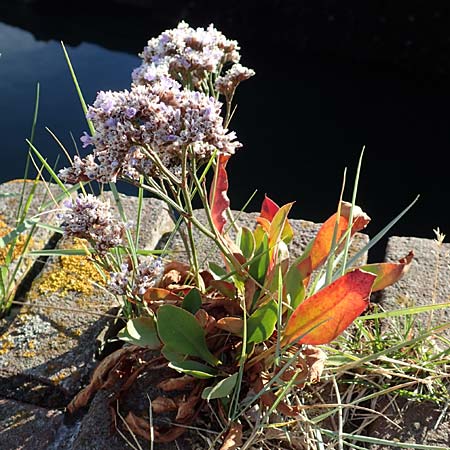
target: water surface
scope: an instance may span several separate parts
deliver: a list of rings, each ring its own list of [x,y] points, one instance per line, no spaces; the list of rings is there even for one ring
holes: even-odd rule
[[[450,234],[450,211],[447,206],[449,194],[448,173],[450,80],[447,74],[436,76],[428,71],[401,70],[394,65],[371,63],[356,59],[340,59],[304,52],[291,37],[280,34],[281,24],[264,36],[262,28],[248,29],[218,15],[215,19],[217,27],[241,42],[244,64],[256,69],[257,77],[242,85],[237,99],[238,109],[232,125],[244,146],[230,163],[230,196],[236,209],[240,208],[256,188],[259,192],[251,207],[255,211],[265,192],[281,203],[296,200],[294,215],[319,222],[331,214],[337,202],[344,167],[348,166],[351,181],[361,147],[366,145],[366,156],[360,186],[359,203],[374,219],[368,231],[373,235],[399,212],[418,194],[422,194],[421,200],[411,213],[393,229],[392,234],[433,237],[433,228],[439,226]],[[33,111],[36,83],[40,81],[41,97],[35,145],[52,163],[62,153],[44,127],[49,127],[72,153],[76,143],[86,126],[58,39],[66,38],[63,15],[54,20],[49,16],[42,24],[38,37],[19,27],[0,22],[0,107],[1,157],[0,182],[22,176]],[[97,19],[97,36],[78,28],[78,36],[69,16],[65,18],[71,31],[68,49],[87,102],[92,102],[98,90],[123,89],[129,87],[131,70],[140,63],[136,54],[145,44],[145,39],[175,25],[183,17],[196,26],[206,26],[209,21],[199,14],[180,11],[170,16],[155,18],[148,12],[127,17],[119,33],[131,39],[119,39],[114,30],[119,17]],[[89,24],[88,16],[81,16],[78,23]],[[91,43],[83,40],[84,34],[91,36]],[[148,34],[143,24],[146,20],[148,24]],[[66,164],[62,155],[60,166]],[[345,197],[350,198],[350,186]]]

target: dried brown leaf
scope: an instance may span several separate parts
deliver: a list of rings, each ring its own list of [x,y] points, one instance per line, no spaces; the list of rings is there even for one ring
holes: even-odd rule
[[[168,413],[166,412],[176,411],[178,408],[174,400],[170,398],[160,396],[152,400],[151,404],[153,412],[157,414]]]
[[[163,300],[167,301],[169,300],[174,301],[178,301],[181,299],[176,295],[175,295],[170,291],[166,289],[160,288],[149,288],[145,293],[143,296],[143,300],[148,303],[157,302]]]
[[[308,367],[309,374],[308,379],[312,382],[318,382],[324,369],[326,358],[326,353],[319,348],[308,344],[303,352],[306,358],[306,363]]]
[[[201,392],[202,383],[200,383],[184,401],[181,401],[178,405],[178,411],[175,420],[179,423],[185,424],[189,422],[194,418],[197,413],[197,409],[196,407],[200,400],[201,403],[200,391]]]
[[[179,284],[182,279],[182,276],[180,272],[176,270],[170,270],[170,271],[164,274],[161,281],[161,286],[166,287],[173,285]]]
[[[220,450],[234,450],[239,449],[242,444],[242,425],[237,423],[233,422],[230,427],[225,437],[224,442],[220,448]]]
[[[137,416],[130,411],[126,416],[125,421],[129,427],[132,432],[137,435],[142,437],[147,440],[150,440],[150,435],[151,437],[150,430],[151,430],[149,421]]]
[[[241,335],[243,327],[243,320],[237,317],[225,317],[223,318],[218,320],[216,324],[216,327],[226,331],[237,335]]]
[[[141,348],[137,346],[126,346],[116,351],[105,358],[97,367],[94,372],[90,383],[74,397],[67,407],[67,411],[71,414],[83,407],[87,405],[92,396],[107,383],[110,384],[119,376],[113,370],[122,360],[135,351]]]
[[[245,283],[245,301],[246,309],[249,311],[251,308],[253,303],[253,299],[256,291],[256,284],[254,280],[250,278],[248,278]]]
[[[195,314],[195,316],[201,327],[204,328],[207,326],[209,319],[209,314],[203,309],[199,309]]]
[[[175,378],[171,378],[164,380],[157,385],[158,388],[166,392],[178,390],[185,390],[194,386],[196,381],[194,377],[187,375]]]
[[[289,405],[282,401],[280,401],[277,406],[277,411],[284,415],[288,417],[296,417],[300,412],[298,408]],[[268,391],[261,395],[261,400],[264,405],[269,408],[279,399],[272,391]],[[266,383],[260,375],[253,385],[254,392],[260,392],[263,388]]]

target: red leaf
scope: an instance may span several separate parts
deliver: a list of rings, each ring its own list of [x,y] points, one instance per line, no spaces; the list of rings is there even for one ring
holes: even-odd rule
[[[261,209],[260,217],[265,219],[270,222],[274,219],[273,218],[280,208],[277,204],[266,195],[265,196],[264,201],[263,201]]]
[[[227,163],[231,155],[225,155],[221,154],[218,158],[215,174],[212,187],[209,198],[212,220],[218,232],[222,234],[224,226],[226,223],[226,217],[225,213],[230,205],[230,201],[227,195],[227,191],[229,186],[226,168]]]
[[[376,276],[370,273],[357,269],[346,274],[304,301],[299,305],[291,316],[284,331],[283,344],[288,344],[297,340],[302,344],[318,345],[331,342],[340,334],[364,311],[368,305],[369,298]]]
[[[409,270],[414,254],[411,250],[405,257],[400,259],[397,263],[382,263],[366,265],[360,268],[377,276],[372,289],[373,292],[381,290],[388,286],[393,284],[397,281]]]

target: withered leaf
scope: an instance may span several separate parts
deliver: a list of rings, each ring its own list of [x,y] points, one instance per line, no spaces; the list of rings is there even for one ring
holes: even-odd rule
[[[157,385],[158,388],[166,392],[178,390],[184,390],[194,387],[196,380],[193,376],[185,375],[180,377],[175,378],[171,378],[164,380]]]
[[[144,438],[144,439],[149,440],[151,439],[150,429],[150,425],[149,421],[137,416],[130,411],[126,416],[125,421],[133,433]]]
[[[242,333],[243,325],[243,321],[241,318],[235,317],[225,317],[221,319],[219,319],[216,323],[216,327],[226,331],[234,334],[239,335]]]
[[[118,376],[111,370],[124,358],[135,351],[140,349],[140,347],[132,345],[134,346],[126,346],[116,351],[105,358],[101,362],[97,367],[94,372],[90,383],[74,397],[67,407],[67,411],[71,414],[86,405],[94,394],[103,387],[106,382],[112,383],[108,378]]]
[[[220,448],[220,450],[234,450],[239,449],[242,444],[242,425],[235,422],[233,422],[230,427],[225,437],[224,442]]]
[[[152,400],[151,404],[153,412],[157,414],[168,413],[166,412],[176,411],[178,408],[174,400],[170,398],[160,396]]]

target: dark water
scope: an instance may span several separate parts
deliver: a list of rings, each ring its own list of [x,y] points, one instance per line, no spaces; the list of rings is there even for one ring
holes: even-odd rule
[[[406,14],[404,34],[393,38],[375,30],[364,45],[350,38],[339,43],[330,33],[321,40],[321,31],[316,35],[304,20],[305,31],[296,27],[295,8],[290,11],[276,9],[269,29],[256,10],[222,12],[197,9],[192,7],[174,6],[172,10],[136,10],[110,7],[107,15],[102,11],[81,7],[75,11],[57,11],[51,8],[0,7],[0,114],[1,152],[0,181],[21,177],[27,149],[24,139],[29,137],[36,85],[40,81],[41,98],[35,143],[38,149],[52,161],[62,152],[44,129],[48,126],[72,153],[74,147],[70,132],[77,142],[86,127],[76,94],[58,41],[64,38],[87,102],[92,102],[98,90],[123,89],[129,87],[131,70],[140,63],[136,54],[151,36],[173,26],[183,17],[195,26],[205,26],[212,21],[231,38],[238,39],[242,47],[243,63],[255,69],[258,76],[242,85],[238,98],[238,109],[233,126],[244,146],[230,163],[230,195],[235,209],[239,209],[256,188],[259,192],[250,209],[256,209],[265,192],[279,203],[296,200],[294,216],[319,221],[329,216],[337,204],[344,167],[348,167],[351,182],[361,147],[365,144],[366,152],[359,192],[358,202],[374,219],[368,231],[372,236],[407,205],[418,194],[422,194],[419,203],[393,230],[391,234],[433,237],[433,227],[450,232],[449,184],[450,114],[450,77],[447,70],[448,57],[440,53],[437,58],[426,53],[426,49],[447,46],[450,38],[435,33],[430,25],[430,35],[415,33],[414,23],[422,18]],[[323,27],[335,27],[336,16],[323,11]],[[374,58],[365,57],[364,49],[378,36],[379,44],[370,44]],[[345,36],[345,24],[334,32],[337,37]],[[410,53],[416,38],[421,40],[416,53]],[[346,47],[353,43],[357,48],[353,53]],[[350,185],[346,197],[351,198]]]

